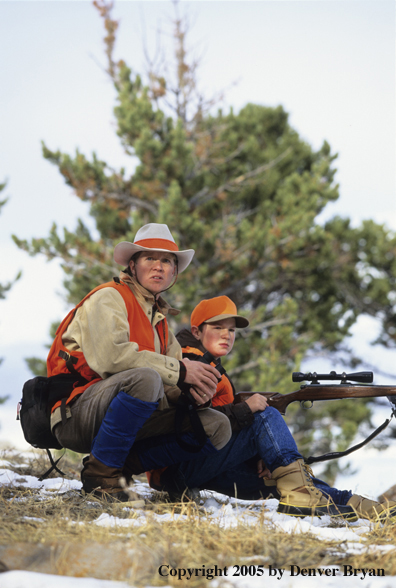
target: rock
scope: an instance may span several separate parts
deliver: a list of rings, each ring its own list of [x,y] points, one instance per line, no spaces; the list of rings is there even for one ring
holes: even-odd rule
[[[5,567],[2,571],[23,570],[42,573],[78,577],[87,577],[106,580],[123,581],[133,580],[133,583],[146,583],[151,572],[156,569],[161,562],[161,557],[159,553],[154,553],[142,544],[129,540],[125,542],[117,541],[110,543],[86,543],[58,542],[51,544],[18,543],[11,545],[0,545],[0,559]]]

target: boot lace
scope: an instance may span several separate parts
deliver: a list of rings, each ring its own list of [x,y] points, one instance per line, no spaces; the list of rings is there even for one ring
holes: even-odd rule
[[[306,474],[310,476],[310,477],[314,477],[314,476],[313,472],[311,468],[308,464],[304,463],[303,466],[304,471],[305,469]]]
[[[316,496],[320,494],[320,492],[316,487],[313,482],[313,478],[314,476],[313,472],[311,468],[308,464],[303,463],[302,466],[303,471],[304,471],[308,487],[315,492]]]

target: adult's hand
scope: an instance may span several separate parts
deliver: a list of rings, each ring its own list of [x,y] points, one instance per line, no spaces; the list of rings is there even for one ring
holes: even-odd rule
[[[182,361],[186,368],[185,383],[190,384],[193,388],[190,389],[191,394],[198,404],[204,404],[210,400],[215,394],[218,382],[221,377],[220,373],[211,365],[196,361],[192,361],[185,357]]]
[[[253,413],[260,411],[264,411],[265,409],[268,405],[267,398],[264,396],[260,394],[254,394],[246,400],[246,402]]]

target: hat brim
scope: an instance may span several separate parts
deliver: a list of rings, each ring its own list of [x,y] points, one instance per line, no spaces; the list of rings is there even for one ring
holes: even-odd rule
[[[129,242],[122,242],[117,244],[114,250],[114,260],[116,263],[125,267],[128,266],[130,259],[136,252],[147,251],[159,251],[174,254],[178,260],[178,273],[183,272],[191,262],[195,252],[193,249],[182,251],[172,251],[167,249],[155,248],[148,248]]]
[[[239,315],[227,314],[220,314],[222,315],[217,315],[208,319],[203,322],[206,323],[212,323],[229,318],[234,318],[236,322],[236,328],[244,328],[248,326],[250,322],[246,318]]]

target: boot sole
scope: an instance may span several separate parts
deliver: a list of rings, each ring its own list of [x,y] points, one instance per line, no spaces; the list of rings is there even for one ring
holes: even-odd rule
[[[358,520],[358,517],[355,512],[351,507],[338,505],[340,506],[331,505],[311,507],[307,507],[290,505],[285,503],[280,502],[276,512],[286,514],[290,516],[299,517],[299,518],[317,516],[315,517],[330,516],[333,518],[340,518],[349,522],[354,522]]]

